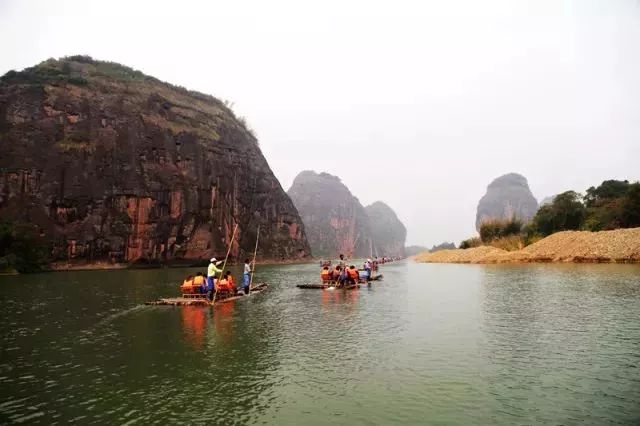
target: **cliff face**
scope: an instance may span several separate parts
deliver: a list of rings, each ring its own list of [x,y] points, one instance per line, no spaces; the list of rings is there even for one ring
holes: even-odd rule
[[[368,216],[374,245],[374,253],[389,257],[405,257],[405,243],[407,230],[395,213],[388,205],[380,201],[378,201],[364,208]]]
[[[294,206],[271,171],[257,144],[257,140],[224,104],[213,97],[175,87],[118,64],[96,61],[86,57],[73,57],[58,61],[50,60],[21,72],[8,72],[0,82],[0,218],[35,223],[43,236],[52,242],[54,259],[96,261],[166,261],[180,259],[207,259],[212,255],[224,257],[234,226],[238,224],[238,233],[231,254],[237,258],[253,252],[258,224],[260,228],[259,258],[271,259],[308,257],[310,252],[302,222]]]
[[[313,255],[317,257],[334,258],[342,253],[349,257],[365,257],[370,255],[372,248],[372,241],[369,220],[364,209],[356,197],[354,197],[338,177],[325,173],[316,173],[312,171],[303,171],[297,176],[288,192],[302,218]]]
[[[476,219],[476,229],[479,230],[480,226],[484,221],[492,219],[508,219],[514,216],[526,223],[532,219],[538,208],[537,200],[533,196],[529,188],[526,178],[521,175],[515,173],[511,173],[499,177],[489,184],[486,194],[482,197],[478,205]]]

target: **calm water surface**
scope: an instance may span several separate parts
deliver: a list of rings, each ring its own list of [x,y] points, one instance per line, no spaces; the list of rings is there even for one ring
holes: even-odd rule
[[[238,302],[212,308],[146,307],[144,301],[178,293],[177,285],[189,271],[177,269],[54,273],[0,278],[1,321],[0,422],[140,424],[190,422],[229,424],[595,424],[640,424],[640,267],[631,265],[568,265],[500,266],[445,265],[399,262],[383,266],[385,281],[351,292],[296,289],[295,283],[315,281],[320,269],[315,265],[259,267],[256,279],[270,283],[269,291]]]

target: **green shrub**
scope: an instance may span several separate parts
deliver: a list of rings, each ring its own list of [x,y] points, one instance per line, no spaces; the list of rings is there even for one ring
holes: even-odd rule
[[[513,216],[511,219],[503,220],[490,220],[482,223],[480,229],[480,238],[484,243],[488,243],[494,240],[520,234],[522,229],[523,222]]]
[[[482,245],[482,242],[480,238],[476,237],[472,237],[472,238],[465,240],[462,241],[459,246],[460,249],[466,249],[471,248],[478,247]]]

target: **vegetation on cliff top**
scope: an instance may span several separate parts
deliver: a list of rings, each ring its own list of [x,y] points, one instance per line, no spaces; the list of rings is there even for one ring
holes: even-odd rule
[[[21,71],[12,70],[0,77],[0,84],[17,84],[38,86],[51,85],[57,86],[65,84],[80,86],[85,86],[93,84],[102,84],[106,81],[111,81],[123,83],[134,83],[138,85],[162,86],[166,88],[216,107],[228,114],[245,130],[253,136],[257,145],[256,133],[248,124],[246,118],[236,116],[231,108],[232,103],[228,101],[222,101],[213,96],[199,92],[190,90],[184,87],[165,82],[130,67],[114,62],[97,60],[87,55],[74,55],[58,59],[50,58],[32,67],[28,67]]]

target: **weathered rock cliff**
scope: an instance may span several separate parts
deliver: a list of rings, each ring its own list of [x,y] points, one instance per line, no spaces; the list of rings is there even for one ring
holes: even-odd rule
[[[365,207],[365,211],[368,215],[374,247],[374,252],[382,256],[391,257],[405,257],[405,243],[407,231],[405,227],[399,219],[394,211],[386,204],[380,201],[377,201],[370,205]]]
[[[333,258],[342,253],[349,257],[364,257],[370,255],[372,248],[372,241],[369,220],[365,210],[358,200],[341,181],[338,177],[325,173],[317,173],[313,171],[303,171],[297,176],[288,192],[302,218],[313,255],[318,257]]]
[[[265,259],[299,258],[310,255],[303,224],[293,204],[274,176],[260,150],[256,139],[226,105],[213,97],[170,85],[118,64],[96,61],[86,57],[73,57],[60,60],[50,60],[20,72],[9,72],[0,80],[0,217],[16,221],[28,221],[39,225],[43,237],[51,240],[54,259],[86,261],[170,261],[180,259],[208,259],[211,255],[224,256],[235,224],[239,231],[231,253],[237,258],[253,251],[257,228],[260,224],[259,257]]]
[[[510,173],[497,178],[488,185],[486,194],[480,200],[477,208],[476,223],[476,229],[479,230],[481,223],[487,220],[496,219],[508,219],[514,216],[526,223],[532,219],[538,208],[537,200],[533,196],[528,186],[527,180],[524,176],[514,173]]]

